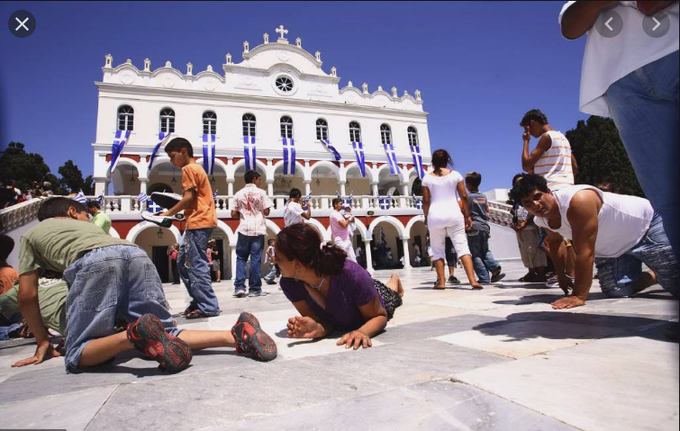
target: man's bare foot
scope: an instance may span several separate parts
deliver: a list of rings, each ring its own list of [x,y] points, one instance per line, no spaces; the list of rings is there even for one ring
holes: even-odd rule
[[[393,274],[390,279],[387,285],[390,289],[398,293],[400,297],[403,297],[404,293],[404,291],[403,286],[399,277],[395,274]]]

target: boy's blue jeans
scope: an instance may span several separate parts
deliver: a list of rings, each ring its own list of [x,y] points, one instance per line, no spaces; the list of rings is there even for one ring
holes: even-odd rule
[[[611,114],[617,127],[638,179],[647,197],[656,211],[662,216],[666,234],[677,259],[679,255],[679,212],[680,202],[678,185],[679,177],[678,161],[680,156],[679,89],[679,50],[635,71],[611,85],[606,94]]]
[[[255,236],[247,236],[239,233],[237,243],[236,251],[237,259],[235,284],[235,292],[244,292],[246,289],[245,285],[246,275],[246,263],[250,256],[249,293],[256,293],[262,291],[261,268],[261,260],[264,249],[265,235]]]
[[[480,231],[468,231],[467,233],[468,243],[472,257],[474,268],[480,282],[490,282],[490,277],[489,272],[492,272],[498,269],[500,265],[495,259],[488,247],[488,233]]]
[[[183,276],[181,271],[180,275],[185,282],[189,294],[192,299],[191,304],[196,306],[199,312],[203,313],[209,316],[214,316],[219,315],[220,310],[217,298],[212,287],[212,282],[210,274],[210,268],[206,252],[209,240],[213,230],[210,227],[205,229],[199,229],[187,230],[185,235],[184,242],[185,254],[180,255],[178,259],[180,262],[180,271],[186,270]],[[182,262],[186,256],[188,256],[189,264],[189,269],[182,268]],[[188,274],[188,283],[184,277]]]
[[[680,279],[678,262],[675,256],[664,231],[664,224],[661,217],[656,213],[646,234],[636,246],[618,258],[596,258],[595,262],[598,272],[602,291],[609,297],[628,297],[636,293],[636,284],[642,273],[642,264],[647,265],[655,274],[660,285],[677,299],[680,287]]]
[[[67,268],[63,276],[69,287],[66,305],[66,352],[65,363],[67,372],[77,372],[83,350],[90,341],[114,334],[114,324],[117,317],[132,323],[145,314],[153,314],[161,320],[169,333],[176,335],[181,331],[174,327],[172,319],[157,270],[144,251],[135,246],[117,245],[92,250]]]

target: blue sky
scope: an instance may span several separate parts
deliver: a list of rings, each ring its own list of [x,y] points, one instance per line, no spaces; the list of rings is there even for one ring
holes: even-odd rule
[[[429,130],[433,149],[445,147],[452,153],[457,169],[463,173],[474,170],[483,174],[482,189],[507,188],[513,175],[520,171],[522,143],[519,122],[524,112],[535,107],[544,110],[554,128],[565,132],[586,116],[577,110],[581,64],[585,39],[568,42],[561,37],[557,20],[563,2],[410,2],[349,3],[339,2],[211,3],[48,2],[1,2],[0,13],[4,21],[16,10],[28,10],[36,16],[37,28],[33,35],[22,40],[11,35],[7,27],[0,31],[0,142],[3,147],[12,140],[25,143],[28,151],[41,153],[54,173],[68,159],[73,159],[86,176],[92,173],[92,143],[95,137],[97,92],[93,82],[101,80],[105,54],[111,53],[117,65],[129,58],[141,69],[144,57],[152,59],[152,68],[159,67],[167,60],[182,66],[190,61],[199,72],[211,63],[218,71],[228,51],[239,61],[244,39],[259,45],[264,31],[272,35],[280,23],[290,30],[289,40],[300,36],[307,51],[321,50],[326,72],[336,65],[343,87],[350,79],[356,86],[368,81],[370,89],[398,87],[399,92],[421,90],[425,109],[429,114]]]

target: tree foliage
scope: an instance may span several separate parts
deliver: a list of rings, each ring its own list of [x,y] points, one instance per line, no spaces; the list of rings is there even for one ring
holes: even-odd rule
[[[570,130],[565,134],[571,145],[573,153],[577,161],[579,170],[575,180],[577,184],[585,184],[596,185],[607,182],[612,184],[620,194],[634,195],[644,197],[642,189],[638,182],[633,169],[614,122],[610,119],[595,116],[591,116],[587,121],[579,121],[575,129]]]
[[[10,142],[6,150],[0,156],[0,179],[4,182],[15,181],[18,188],[25,190],[34,181],[43,182],[50,171],[42,156],[38,154],[26,152],[24,144],[17,142]]]
[[[88,176],[84,181],[81,170],[74,164],[72,160],[67,160],[65,164],[60,167],[58,171],[61,176],[59,181],[62,188],[71,193],[77,193],[81,190],[87,195],[93,194],[93,181],[92,176]]]

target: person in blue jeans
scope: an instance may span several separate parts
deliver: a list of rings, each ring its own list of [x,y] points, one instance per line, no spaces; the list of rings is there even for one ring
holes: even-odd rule
[[[211,186],[207,175],[203,167],[194,161],[192,144],[184,138],[174,138],[166,145],[165,150],[174,166],[182,169],[182,180],[183,198],[175,205],[160,216],[172,216],[183,210],[187,226],[183,242],[186,254],[189,258],[189,282],[187,286],[193,305],[197,308],[185,314],[187,319],[192,319],[217,316],[220,312],[218,301],[213,289],[209,263],[206,251],[213,230],[217,225],[217,215]]]
[[[467,233],[468,243],[472,256],[474,268],[480,283],[485,284],[494,283],[503,279],[505,275],[502,271],[501,265],[497,262],[488,246],[488,242],[490,234],[490,227],[488,223],[488,213],[490,210],[486,196],[478,191],[482,179],[481,174],[474,172],[469,172],[465,178],[465,184],[468,191],[469,206],[472,220],[472,228],[465,233]]]
[[[269,294],[262,290],[261,268],[263,251],[265,247],[266,223],[266,218],[269,214],[272,204],[265,191],[260,188],[262,178],[258,172],[252,170],[245,173],[246,186],[234,195],[234,204],[231,214],[233,218],[239,218],[240,222],[237,232],[238,236],[236,248],[237,259],[234,297],[241,298],[246,297],[246,265],[249,257],[250,259],[249,290],[248,296],[257,297]]]
[[[605,192],[589,185],[571,186],[555,192],[549,190],[545,179],[537,175],[527,175],[517,181],[510,193],[511,200],[519,203],[530,213],[534,215],[536,225],[547,230],[551,248],[565,238],[573,240],[576,257],[575,277],[572,293],[552,304],[554,309],[568,309],[585,305],[593,281],[593,262],[597,268],[602,292],[610,298],[632,297],[657,283],[677,299],[680,288],[679,266],[664,230],[661,217],[656,213],[647,199]],[[570,286],[571,281],[557,268],[563,290]],[[643,271],[643,262],[650,270]],[[556,268],[562,263],[555,262]]]
[[[111,237],[98,227],[90,223],[86,208],[81,204],[63,196],[43,201],[38,212],[39,224],[24,234],[21,238],[18,301],[21,312],[34,335],[38,346],[33,356],[16,362],[13,368],[40,363],[52,356],[60,356],[52,344],[40,313],[38,294],[40,275],[45,271],[61,272],[68,287],[66,300],[65,359],[66,370],[72,373],[106,363],[117,355],[134,348],[160,363],[161,368],[169,372],[178,372],[187,368],[192,358],[192,351],[213,347],[235,347],[238,353],[249,354],[258,360],[267,361],[276,358],[276,346],[273,340],[261,330],[259,322],[252,314],[242,313],[230,331],[183,331],[177,328],[170,314],[160,278],[153,263],[142,249],[127,241]],[[126,331],[115,333],[115,323],[118,318],[129,322]]]
[[[639,182],[655,210],[662,217],[664,228],[676,257],[680,256],[680,233],[679,228],[680,206],[678,161],[680,157],[679,89],[680,47],[678,31],[680,8],[678,2],[626,2],[603,1],[599,2],[567,2],[560,13],[561,35],[570,40],[588,34],[582,69],[580,110],[589,114],[612,118],[617,127]],[[601,12],[615,10],[623,20],[622,30],[616,37],[606,38],[597,31],[590,31],[597,21],[606,16]],[[663,13],[670,26],[669,30],[654,37],[645,32],[644,18]]]

